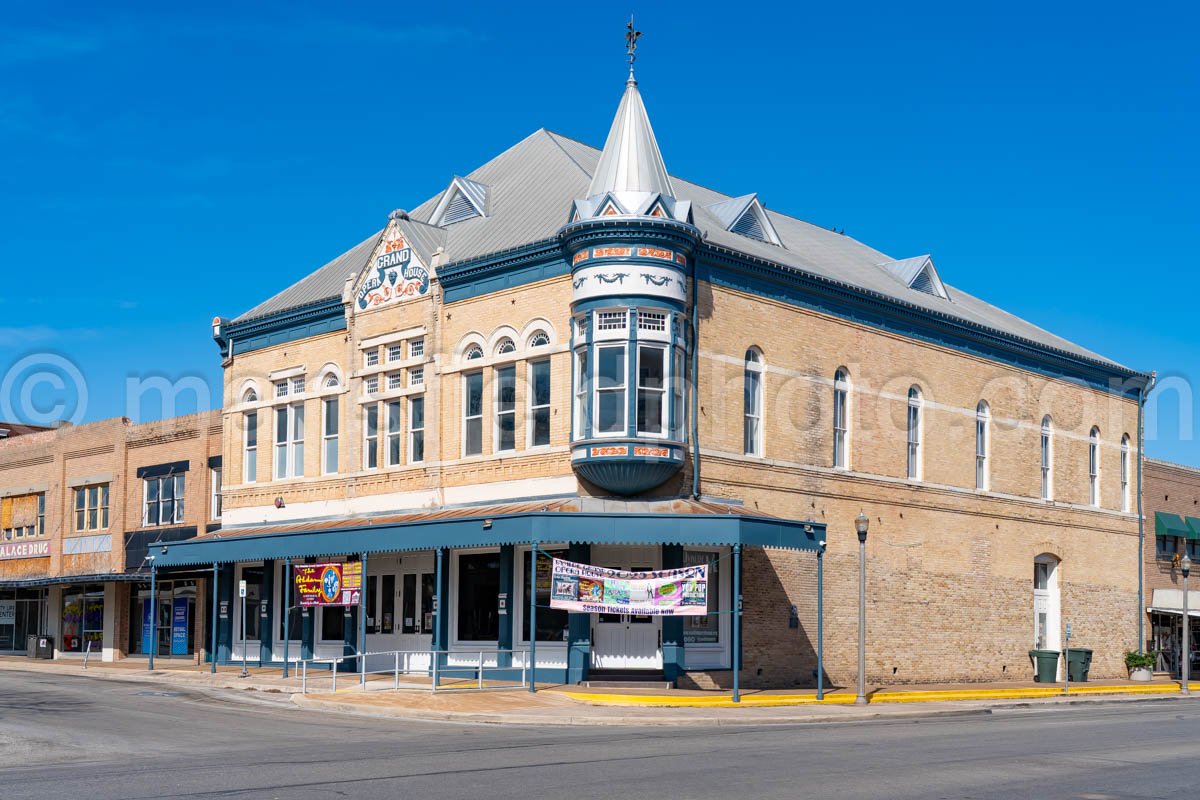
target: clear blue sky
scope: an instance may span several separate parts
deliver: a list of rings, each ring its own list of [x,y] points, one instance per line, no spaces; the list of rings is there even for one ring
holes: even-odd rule
[[[379,228],[392,207],[410,208],[541,126],[600,145],[623,87],[623,25],[631,4],[457,4],[448,12],[435,3],[231,3],[194,11],[175,4],[8,4],[0,30],[0,378],[31,354],[59,354],[78,366],[88,386],[85,420],[124,414],[127,376],[202,377],[219,403],[220,369],[209,326],[213,315],[235,316]],[[1190,254],[1198,237],[1200,55],[1195,4],[754,3],[635,3],[642,38],[638,75],[670,171],[732,194],[756,191],[771,208],[834,227],[898,258],[932,252],[945,280],[1107,356],[1189,386],[1197,381],[1198,270]],[[1180,424],[1179,402],[1173,395],[1161,403],[1149,455],[1200,465],[1200,444]],[[30,398],[45,409],[58,395],[43,381]],[[21,366],[9,389],[40,368]],[[1187,393],[1185,419],[1200,403]]]

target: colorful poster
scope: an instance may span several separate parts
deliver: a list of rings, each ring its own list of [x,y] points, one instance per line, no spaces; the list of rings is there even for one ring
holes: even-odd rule
[[[301,607],[334,605],[338,606],[359,605],[361,596],[362,582],[361,562],[294,565],[296,588]]]
[[[141,652],[144,654],[149,654],[153,647],[154,621],[152,614],[152,606],[150,598],[149,597],[142,599],[142,647]]]
[[[188,597],[178,597],[173,600],[171,647],[171,655],[187,655],[188,647]]]
[[[553,562],[550,607],[576,612],[669,616],[699,616],[708,614],[707,591],[708,565],[704,564],[679,569],[633,572],[586,565],[555,558]]]

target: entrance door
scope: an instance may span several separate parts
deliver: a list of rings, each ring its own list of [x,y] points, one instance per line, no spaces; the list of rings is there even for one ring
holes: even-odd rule
[[[370,652],[385,653],[392,651],[405,651],[400,660],[400,669],[419,672],[430,668],[432,663],[427,651],[432,647],[434,580],[432,558],[419,554],[394,561],[382,557],[377,561],[381,573],[369,575],[367,585],[368,627],[367,648]],[[368,658],[368,670],[385,670],[395,667],[395,656],[381,656]]]
[[[596,669],[657,670],[662,669],[661,640],[661,617],[631,614],[595,614],[593,620],[592,667]],[[597,565],[636,573],[657,570],[660,559],[657,547],[598,548],[594,550],[593,562]]]

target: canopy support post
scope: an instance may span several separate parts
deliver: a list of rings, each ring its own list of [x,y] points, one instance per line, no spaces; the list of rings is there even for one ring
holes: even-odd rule
[[[537,568],[537,561],[539,553],[539,544],[536,540],[531,543],[531,567],[529,571],[529,583],[530,595],[529,614],[530,618],[529,631],[529,651],[528,656],[529,678],[528,692],[536,693],[536,642],[537,588],[536,584]]]
[[[823,558],[824,548],[822,547],[817,550],[817,657],[817,689],[816,696],[817,700],[823,700],[824,696],[823,677]]]
[[[212,570],[212,598],[210,648],[210,673],[216,674],[217,668],[218,608],[219,576],[219,564],[214,562]]]
[[[732,649],[732,665],[733,669],[732,698],[732,703],[740,703],[740,688],[739,679],[741,664],[741,633],[742,611],[741,584],[741,544],[734,544],[732,548],[733,592],[734,611],[733,616]]]
[[[148,671],[154,671],[154,658],[157,647],[157,632],[158,622],[157,615],[158,611],[157,606],[157,599],[156,568],[152,564],[151,569],[151,596],[150,601],[151,605],[150,612],[151,633],[150,642],[150,651],[148,655]]]

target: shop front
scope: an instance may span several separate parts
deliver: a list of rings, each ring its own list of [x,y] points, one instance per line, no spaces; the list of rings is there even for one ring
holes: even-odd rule
[[[0,590],[0,653],[25,653],[27,636],[43,634],[46,628],[46,590],[42,588]]]
[[[193,658],[195,653],[197,609],[197,581],[193,579],[160,580],[153,586],[148,581],[131,584],[129,593],[127,653],[132,656],[147,656],[153,647],[156,656],[167,658]],[[151,598],[153,591],[157,595],[153,603]]]
[[[237,529],[170,545],[155,564],[165,582],[172,570],[211,565],[218,586],[212,635],[219,661],[267,664],[374,652],[367,669],[388,669],[399,657],[407,671],[429,670],[434,659],[447,666],[478,664],[517,670],[535,664],[538,681],[576,683],[593,674],[638,672],[674,681],[685,670],[730,670],[738,656],[741,619],[737,602],[741,551],[747,547],[785,548],[824,553],[824,525],[744,514],[697,503],[686,513],[584,513],[570,500],[513,513],[512,506],[467,508],[455,513],[376,518],[369,523],[330,520],[327,530],[306,525]],[[552,603],[551,569],[556,559],[614,570],[628,577],[707,564],[709,589],[692,615],[568,611]],[[302,607],[295,594],[297,568],[363,561],[363,590],[357,606]],[[238,589],[245,580],[245,612]]]

